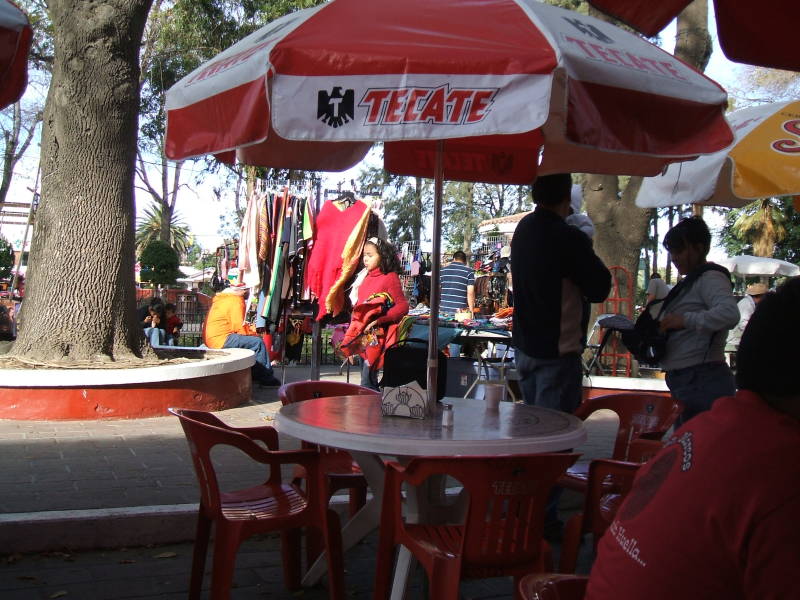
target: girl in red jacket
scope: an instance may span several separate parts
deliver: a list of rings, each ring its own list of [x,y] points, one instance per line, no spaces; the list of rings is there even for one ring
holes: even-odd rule
[[[355,310],[361,305],[385,298],[384,308],[377,313],[370,311],[369,319],[362,329],[364,334],[373,334],[369,338],[374,340],[372,344],[378,343],[382,348],[393,340],[397,323],[408,313],[409,307],[398,275],[402,270],[395,250],[389,242],[374,237],[368,239],[364,246],[362,260],[367,273],[358,289],[357,302],[354,307],[354,315],[360,313],[364,309]],[[375,361],[374,352],[362,351],[361,355],[364,360],[361,385],[377,390],[377,371],[381,365],[382,351],[379,359]]]

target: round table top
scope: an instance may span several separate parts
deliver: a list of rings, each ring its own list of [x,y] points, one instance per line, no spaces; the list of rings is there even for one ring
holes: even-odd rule
[[[444,398],[453,405],[454,423],[449,429],[441,427],[441,405],[437,406],[436,414],[429,418],[384,417],[381,412],[379,399],[372,396],[340,396],[312,399],[283,406],[276,415],[275,426],[280,432],[302,440],[348,450],[400,456],[433,456],[519,454],[563,451],[580,445],[587,438],[583,422],[572,415],[549,409],[502,401],[497,412],[488,411],[483,400],[456,398]]]

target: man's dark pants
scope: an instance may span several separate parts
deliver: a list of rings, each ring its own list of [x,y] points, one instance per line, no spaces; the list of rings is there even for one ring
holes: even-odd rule
[[[515,352],[515,360],[520,379],[520,385],[525,403],[569,413],[573,413],[582,400],[582,366],[579,354],[570,354],[554,359],[539,359],[531,357],[518,349]],[[559,525],[557,507],[563,488],[554,487],[548,499],[545,518],[545,527]]]
[[[256,362],[252,369],[253,377],[256,381],[274,379],[273,371],[270,365],[268,353],[261,336],[244,335],[232,333],[227,336],[222,348],[240,348],[252,350],[255,354],[255,358]]]

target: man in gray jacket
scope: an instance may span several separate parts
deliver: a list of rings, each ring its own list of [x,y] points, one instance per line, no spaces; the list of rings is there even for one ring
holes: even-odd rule
[[[673,396],[683,402],[685,407],[678,426],[701,412],[709,409],[718,397],[735,395],[735,380],[732,372],[724,359],[724,349],[728,331],[738,323],[739,313],[732,291],[730,276],[726,269],[705,260],[710,248],[711,234],[705,222],[699,216],[683,220],[667,232],[663,242],[678,272],[687,279],[679,285],[683,288],[668,305],[660,321],[660,329],[668,334],[665,354],[661,361],[662,368],[666,373],[666,382]]]

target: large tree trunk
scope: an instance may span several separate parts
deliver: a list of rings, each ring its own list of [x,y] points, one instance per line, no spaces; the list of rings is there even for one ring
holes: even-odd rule
[[[620,178],[615,175],[585,175],[584,195],[587,206],[587,211],[595,225],[594,249],[608,267],[623,267],[632,279],[628,281],[620,276],[620,272],[616,272],[620,295],[625,297],[630,283],[635,298],[636,282],[640,251],[647,239],[647,233],[650,211],[635,206],[635,198],[643,180],[639,177],[631,177],[624,189],[620,194]],[[616,307],[622,313],[627,312],[624,307]]]
[[[152,0],[117,0],[76,2],[67,0],[49,0],[49,10],[54,29],[55,54],[52,81],[46,102],[41,154],[42,196],[31,251],[31,261],[18,338],[13,349],[13,355],[42,361],[117,359],[141,354],[142,332],[135,319],[133,182],[137,129],[139,68],[138,54],[146,17]]]

